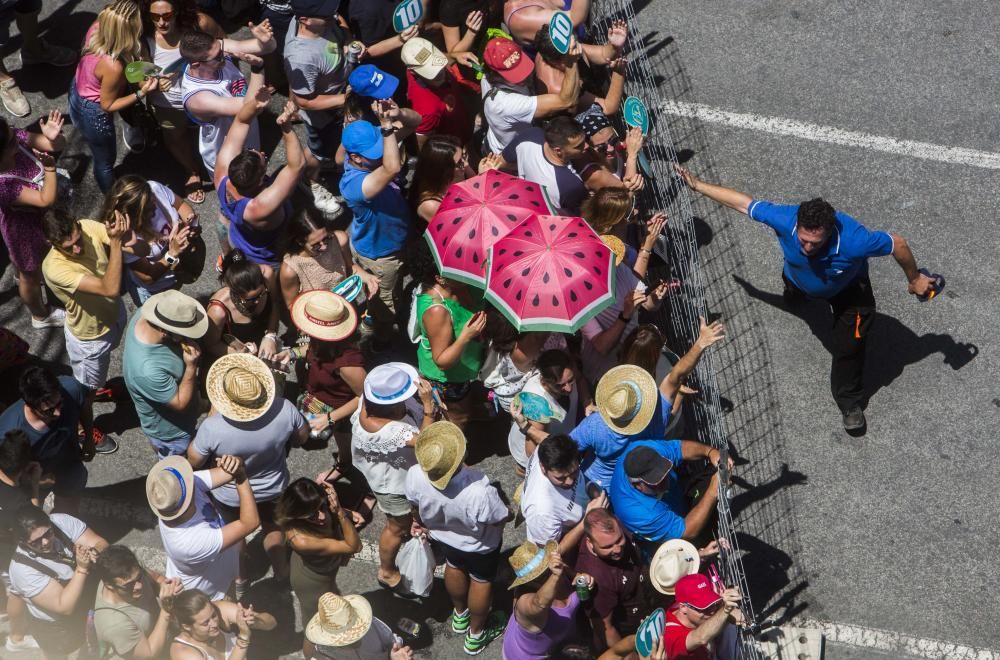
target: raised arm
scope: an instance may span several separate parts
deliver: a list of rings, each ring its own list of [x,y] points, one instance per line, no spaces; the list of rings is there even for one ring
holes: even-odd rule
[[[244,215],[245,219],[257,228],[270,230],[279,227],[286,219],[283,214],[275,213],[293,193],[299,182],[305,166],[305,156],[300,142],[292,127],[291,121],[297,116],[297,109],[293,101],[288,101],[283,111],[275,120],[281,131],[286,153],[286,166],[280,170],[270,183],[248,203]]]
[[[419,26],[413,25],[402,32],[385,39],[374,44],[367,49],[367,56],[371,58],[375,58],[392,52],[399,49],[410,39],[418,35],[419,31]]]
[[[716,202],[747,215],[749,207],[753,200],[751,196],[741,192],[715,184],[706,183],[695,176],[686,168],[675,164],[675,171],[690,189],[704,195]]]
[[[71,579],[65,584],[61,584],[57,579],[50,579],[42,591],[30,599],[32,604],[51,615],[62,616],[67,616],[73,613],[76,609],[80,599],[83,595],[88,576],[93,565],[96,561],[97,551],[94,547],[76,544],[76,567]]]
[[[245,467],[242,459],[234,456],[227,456],[219,463],[223,470],[232,475],[239,498],[239,519],[227,524],[222,528],[223,542],[222,549],[224,550],[240,542],[260,525],[260,520],[253,492],[246,474]]]
[[[242,152],[253,122],[256,116],[266,108],[271,99],[273,88],[264,86],[263,60],[256,56],[248,55],[243,57],[252,58],[251,71],[247,92],[219,150],[217,154],[214,172],[214,182],[217,188],[221,185],[222,179],[228,175],[228,169],[232,160]]]
[[[626,80],[625,74],[627,65],[627,60],[620,58],[610,61],[608,66],[611,72],[611,76],[608,91],[605,97],[596,99],[596,103],[601,107],[605,115],[613,115],[619,112],[624,93],[625,80]]]
[[[401,160],[393,123],[399,116],[399,107],[391,100],[374,101],[372,107],[379,119],[381,129],[386,133],[383,138],[383,156],[381,165],[365,176],[362,182],[362,193],[366,199],[372,199],[388,186],[401,170]]]
[[[275,52],[277,45],[269,20],[267,19],[258,24],[247,23],[252,35],[252,39],[241,40],[223,39],[223,50],[229,53],[239,55],[246,54],[263,55]],[[280,35],[282,39],[285,35]]]
[[[451,57],[457,53],[470,51],[482,26],[484,16],[482,11],[477,10],[472,12],[467,16],[465,24],[467,30],[461,35],[461,28],[457,26],[443,26],[442,31],[447,54]]]
[[[94,275],[84,275],[77,286],[76,291],[107,297],[116,297],[120,295],[122,279],[122,238],[130,229],[130,219],[127,214],[123,214],[115,210],[115,221],[106,227],[107,234],[110,240],[108,260],[104,276],[100,278]]]
[[[580,92],[578,63],[574,61],[572,65],[567,68],[558,94],[549,93],[538,96],[534,118],[542,118],[572,110],[576,107]],[[576,42],[569,53],[579,55],[580,46]]]
[[[550,574],[536,593],[519,597],[515,604],[514,611],[518,623],[527,628],[544,629],[555,597],[556,589],[565,567],[559,551],[552,552],[548,568]]]
[[[660,391],[668,401],[672,401],[686,377],[695,369],[704,351],[725,337],[725,328],[719,320],[707,325],[704,317],[699,317],[700,327],[699,336],[689,350],[675,365],[660,384]]]

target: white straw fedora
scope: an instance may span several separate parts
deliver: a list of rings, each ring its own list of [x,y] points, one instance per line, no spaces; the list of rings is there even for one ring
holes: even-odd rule
[[[659,391],[653,377],[642,368],[634,365],[621,365],[611,369],[602,377],[597,386],[595,396],[595,402],[600,414],[609,428],[624,435],[634,435],[644,430],[652,419],[659,401]]]
[[[206,387],[212,406],[227,419],[238,422],[248,422],[259,418],[269,410],[275,398],[275,387],[274,376],[265,363],[256,356],[246,353],[224,355],[211,365],[206,380]]]
[[[191,339],[199,339],[204,336],[207,331],[209,323],[208,317],[203,306],[195,299],[179,291],[171,289],[152,295],[142,306],[140,312],[144,320],[161,329]]]
[[[176,519],[186,511],[192,500],[194,493],[193,470],[191,465],[184,456],[171,456],[157,462],[147,475],[146,484],[146,494],[148,503],[156,516],[163,520],[168,521]]]
[[[684,539],[672,539],[663,543],[657,550],[650,563],[650,582],[658,592],[669,595],[674,595],[675,585],[681,577],[699,572],[700,560],[698,552],[694,545]]]
[[[320,597],[318,603],[318,611],[306,626],[305,636],[312,643],[321,646],[343,647],[352,644],[364,637],[372,623],[372,610],[368,601],[361,595],[341,596],[328,591]]]

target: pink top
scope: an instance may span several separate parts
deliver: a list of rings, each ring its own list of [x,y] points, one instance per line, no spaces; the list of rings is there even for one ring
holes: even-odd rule
[[[95,70],[102,56],[88,53],[83,55],[78,65],[75,76],[76,90],[80,97],[97,103],[100,102],[101,82],[96,78]],[[85,48],[98,24],[96,20],[88,30],[84,39]]]

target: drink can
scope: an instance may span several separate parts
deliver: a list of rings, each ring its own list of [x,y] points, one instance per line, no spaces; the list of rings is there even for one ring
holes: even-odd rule
[[[354,40],[348,46],[346,57],[347,62],[353,65],[357,65],[359,63],[361,54],[363,50],[363,44],[359,41]]]
[[[590,599],[591,595],[590,589],[588,585],[588,580],[586,576],[580,574],[574,581],[574,586],[577,594],[580,601],[586,601]]]
[[[421,626],[417,621],[404,617],[397,620],[397,628],[404,634],[412,639],[416,639],[420,636]]]

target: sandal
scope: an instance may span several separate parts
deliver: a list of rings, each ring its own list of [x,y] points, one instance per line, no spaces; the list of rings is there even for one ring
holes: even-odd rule
[[[329,470],[321,472],[315,477],[316,483],[323,484],[324,482],[332,484],[336,481],[344,477],[346,473],[352,469],[352,466],[348,465],[344,465],[338,462],[333,465]]]
[[[200,179],[196,181],[188,181],[185,185],[186,202],[187,201],[193,204],[201,204],[205,202],[206,197],[201,180]]]

